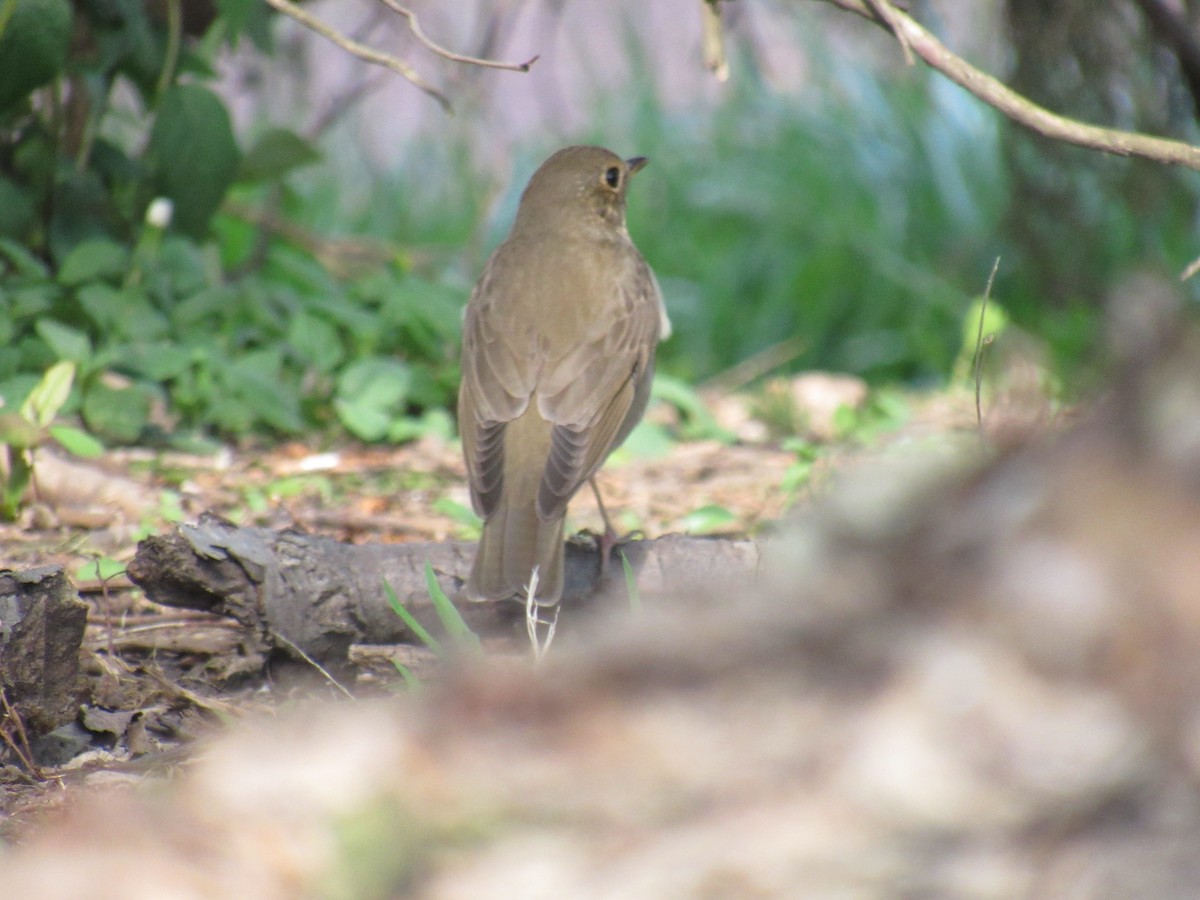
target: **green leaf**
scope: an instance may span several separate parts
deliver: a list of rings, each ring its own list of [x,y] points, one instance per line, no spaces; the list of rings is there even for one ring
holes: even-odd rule
[[[460,526],[460,536],[466,538],[477,538],[482,527],[482,521],[479,517],[471,508],[448,497],[444,496],[436,500],[432,506],[433,510],[453,521]]]
[[[3,489],[0,493],[0,517],[10,521],[15,519],[20,509],[20,502],[32,477],[32,466],[27,452],[11,447],[3,448],[7,458],[8,480],[0,479]]]
[[[123,574],[126,570],[126,563],[107,557],[100,556],[88,561],[77,566],[73,574],[73,579],[77,581],[98,580],[106,580]]]
[[[80,363],[88,361],[92,355],[91,341],[85,333],[51,319],[40,319],[35,325],[35,331],[46,343],[59,359]]]
[[[45,263],[20,244],[14,241],[4,238],[0,238],[0,256],[7,260],[20,275],[28,277],[49,278],[49,270]]]
[[[34,225],[36,217],[36,209],[32,193],[7,178],[0,177],[0,234],[19,238],[25,236]]]
[[[268,54],[272,48],[270,25],[272,10],[260,0],[215,0],[222,20],[227,23],[231,45],[236,46],[237,38],[242,34],[247,34],[257,48]]]
[[[791,493],[796,491],[807,484],[811,476],[815,463],[821,455],[821,447],[816,443],[803,438],[794,437],[783,440],[781,449],[795,454],[797,458],[786,470],[781,480],[781,489],[786,493]]]
[[[51,283],[47,282],[16,290],[8,295],[9,312],[14,319],[28,319],[36,317],[50,310],[60,295],[60,289]]]
[[[116,330],[124,315],[124,308],[121,291],[107,284],[101,283],[86,284],[76,291],[76,300],[101,333],[112,333]]]
[[[105,283],[89,283],[77,289],[76,296],[79,304],[95,324],[99,333],[109,340],[120,337],[129,338],[138,344],[163,337],[169,331],[169,324],[165,316],[153,307],[144,290],[137,286],[115,288]]]
[[[287,340],[302,361],[312,366],[322,373],[329,373],[344,359],[345,353],[336,329],[326,319],[302,311],[289,321]]]
[[[392,609],[402,620],[407,628],[431,650],[440,654],[442,650],[441,644],[422,626],[402,604],[391,585],[385,580],[383,584],[386,596]]]
[[[431,563],[427,560],[425,564],[425,574],[427,589],[436,612],[440,621],[450,637],[456,644],[478,650],[481,646],[479,638],[464,621],[461,614],[445,594],[438,582]]]
[[[163,382],[180,376],[192,365],[192,354],[187,349],[166,341],[150,342],[119,347],[121,368],[137,374],[153,382]]]
[[[402,412],[411,376],[407,367],[400,362],[380,357],[368,357],[354,363],[342,372],[338,380],[334,407],[339,419],[348,430],[363,440],[374,441],[385,437],[393,422]]]
[[[93,281],[104,279],[116,280],[124,276],[129,268],[129,251],[123,246],[111,240],[102,237],[82,241],[71,250],[63,261],[58,273],[59,282],[68,286],[74,286]]]
[[[639,591],[637,585],[636,577],[626,555],[623,551],[618,551],[621,559],[631,611],[635,615],[640,613],[642,609]]]
[[[85,458],[97,458],[103,455],[105,449],[102,443],[90,434],[74,427],[63,425],[51,425],[48,430],[56,442],[74,456]]]
[[[52,213],[47,234],[51,254],[60,265],[77,245],[90,239],[116,235],[120,229],[120,215],[115,206],[116,200],[109,185],[105,183],[97,172],[87,169],[79,170],[72,166],[55,181],[53,190]]]
[[[42,440],[43,434],[42,429],[25,417],[16,413],[0,413],[0,446],[28,449],[38,446]]]
[[[713,439],[729,445],[736,442],[736,435],[718,425],[700,396],[690,385],[679,379],[660,374],[656,376],[652,386],[652,397],[668,403],[676,408],[683,416],[682,436],[689,440]]]
[[[730,530],[730,526],[736,524],[737,518],[732,512],[723,507],[711,504],[702,507],[684,516],[680,524],[682,530],[690,534],[710,534]]]
[[[405,682],[406,686],[411,690],[415,690],[423,688],[421,681],[407,666],[397,660],[392,660],[393,664],[397,671]]]
[[[114,442],[127,444],[135,442],[141,435],[148,420],[150,405],[149,397],[141,390],[134,387],[114,388],[99,380],[95,380],[84,393],[81,412],[84,420],[90,430]]]
[[[848,438],[860,424],[866,420],[866,411],[860,414],[859,410],[849,404],[841,404],[834,410],[832,421],[835,434],[842,439]]]
[[[322,155],[309,143],[292,131],[277,128],[264,132],[242,159],[236,181],[246,183],[279,179],[294,169],[319,161]]]
[[[278,347],[253,351],[233,359],[220,374],[221,379],[227,389],[243,402],[256,418],[279,430],[290,433],[299,432],[303,428],[296,386],[282,378],[282,354]]]
[[[428,437],[436,437],[448,442],[453,437],[455,429],[453,418],[447,410],[439,408],[426,409],[420,416],[404,416],[394,421],[388,430],[387,437],[389,442],[397,444]]]
[[[65,403],[69,396],[76,370],[75,363],[68,361],[62,361],[50,367],[27,397],[21,407],[21,415],[42,428],[47,427]]]
[[[633,430],[622,446],[613,453],[613,461],[619,464],[622,459],[663,459],[674,450],[675,442],[660,424],[643,420]]]
[[[68,0],[8,0],[0,5],[0,111],[6,108],[58,75],[65,66],[72,25],[72,9]]]
[[[209,221],[223,199],[237,172],[239,156],[228,113],[220,99],[208,89],[195,84],[176,84],[164,94],[151,133],[147,153],[156,174],[156,181],[162,193],[174,202],[173,225],[185,233],[198,238],[205,236]]]
[[[954,375],[960,380],[973,380],[974,376],[973,364],[978,350],[979,338],[1000,337],[1008,326],[1010,318],[1003,306],[994,299],[988,299],[984,310],[984,298],[980,297],[972,301],[963,319],[960,350],[954,365]],[[980,330],[980,320],[981,312],[983,316],[982,336]]]

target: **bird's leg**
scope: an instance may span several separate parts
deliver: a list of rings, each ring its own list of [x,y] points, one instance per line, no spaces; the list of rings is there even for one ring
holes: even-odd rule
[[[597,547],[600,553],[600,577],[603,578],[607,568],[612,548],[620,541],[611,524],[597,484],[594,477],[589,478],[589,483],[593,491],[604,525],[604,533],[596,538]]]

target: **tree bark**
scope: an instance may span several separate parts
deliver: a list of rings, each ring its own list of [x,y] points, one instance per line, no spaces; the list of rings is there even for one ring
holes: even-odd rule
[[[75,717],[81,695],[80,652],[87,616],[87,607],[79,598],[60,566],[48,566],[17,572],[0,570],[0,687],[12,712],[20,721],[30,740],[45,734]],[[17,727],[0,711],[0,728]]]
[[[525,631],[523,605],[512,601],[478,603],[456,602],[475,551],[471,543],[346,544],[300,531],[237,526],[214,515],[204,515],[197,523],[179,526],[175,531],[141,541],[127,574],[156,603],[231,616],[253,631],[264,650],[280,649],[321,662],[345,662],[351,644],[417,643],[417,638],[389,606],[385,582],[419,622],[432,631],[439,627],[424,575],[425,563],[431,564],[442,590],[454,601],[471,629],[484,636]],[[563,607],[573,612],[654,600],[668,593],[676,596],[729,581],[732,587],[754,575],[760,550],[753,542],[673,536],[623,544],[601,578],[598,551],[580,542],[568,542]],[[637,598],[631,601],[620,558],[623,552],[635,576]]]

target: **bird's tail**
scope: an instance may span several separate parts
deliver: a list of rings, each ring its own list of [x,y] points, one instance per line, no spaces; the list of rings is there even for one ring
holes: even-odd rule
[[[540,520],[533,502],[523,503],[503,503],[485,523],[466,589],[468,598],[475,601],[526,597],[535,566],[537,570],[535,602],[541,605],[553,605],[560,599],[563,588],[564,540],[564,516],[548,521]]]

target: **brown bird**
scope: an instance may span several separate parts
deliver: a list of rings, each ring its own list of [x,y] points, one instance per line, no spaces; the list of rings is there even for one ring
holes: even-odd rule
[[[465,592],[473,601],[524,596],[537,568],[536,603],[557,604],[563,590],[564,520],[568,502],[629,434],[644,412],[650,392],[656,343],[670,331],[656,278],[628,235],[625,218],[628,179],[647,163],[644,157],[625,160],[600,147],[572,146],[555,153],[534,174],[524,193],[510,234],[491,256],[466,308],[458,418],[473,506],[485,525]]]

